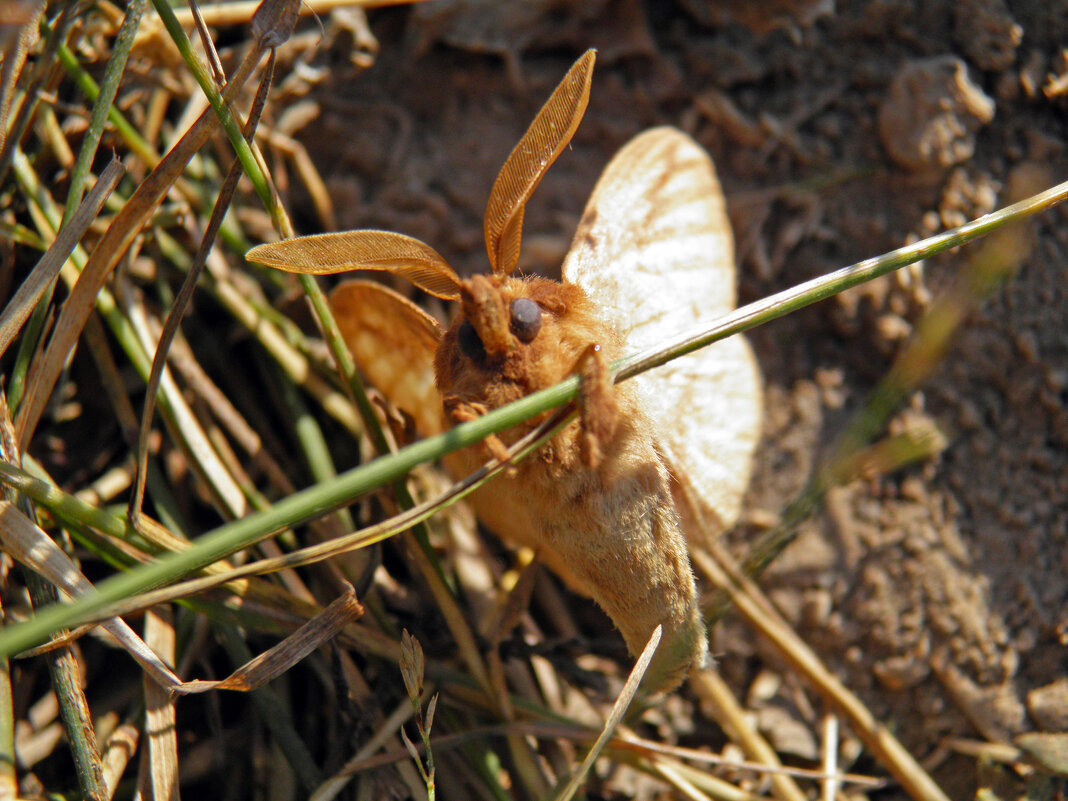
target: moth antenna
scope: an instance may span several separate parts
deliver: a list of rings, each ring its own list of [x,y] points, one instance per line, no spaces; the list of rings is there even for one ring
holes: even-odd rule
[[[403,277],[430,294],[443,299],[459,300],[461,280],[445,259],[432,248],[418,239],[393,232],[374,230],[358,230],[301,237],[255,246],[246,255],[246,260],[289,272],[309,274],[331,274],[354,270],[384,271]]]
[[[582,118],[588,103],[596,51],[590,48],[577,60],[557,87],[506,160],[493,185],[484,218],[484,228],[487,250],[493,273],[499,276],[510,275],[518,261],[525,205],[547,170],[570,141]]]

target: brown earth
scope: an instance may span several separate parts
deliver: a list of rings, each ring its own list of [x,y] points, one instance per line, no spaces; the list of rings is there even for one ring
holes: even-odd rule
[[[519,4],[445,0],[416,8],[375,11],[368,21],[381,50],[366,71],[352,49],[359,22],[330,20],[316,51],[293,44],[289,55],[309,62],[281,86],[275,113],[304,96],[322,109],[315,121],[291,124],[329,184],[339,229],[379,226],[432,243],[461,273],[484,269],[481,214],[496,171],[560,76],[586,46],[600,49],[589,109],[571,147],[548,174],[527,210],[526,266],[558,265],[600,168],[626,139],[651,125],[674,124],[693,134],[714,156],[728,198],[739,244],[741,301],[753,300],[1005,205],[1009,181],[1035,167],[1048,187],[1068,174],[1068,4],[969,0],[955,4],[889,0],[867,3],[795,2],[731,3],[544,0]],[[1018,733],[1068,729],[1068,413],[1068,211],[1054,210],[1035,223],[1033,250],[1005,285],[969,314],[934,374],[901,408],[890,430],[921,421],[935,424],[949,442],[944,452],[903,470],[876,473],[829,492],[825,505],[761,582],[829,667],[924,761],[952,798],[970,797],[990,776],[942,747],[948,736],[1010,742]],[[976,262],[974,246],[784,318],[751,334],[766,380],[766,428],[743,526],[729,540],[740,551],[795,496],[844,424],[887,370],[935,298]],[[764,705],[761,720],[779,749],[812,758],[817,701],[787,675],[777,694],[761,699],[754,680],[782,673],[781,662],[744,627],[729,620],[716,637],[723,670],[738,693]],[[305,233],[323,229],[295,182],[292,201]],[[1012,773],[1009,787],[1022,793],[1025,779]],[[1031,789],[1059,790],[1033,777]],[[852,768],[878,772],[869,760]]]

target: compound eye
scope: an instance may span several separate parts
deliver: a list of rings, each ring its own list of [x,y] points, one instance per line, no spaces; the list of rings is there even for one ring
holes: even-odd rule
[[[473,361],[480,362],[484,360],[486,356],[484,345],[476,330],[470,321],[465,320],[461,325],[457,334],[457,340],[461,353]]]
[[[530,343],[538,335],[542,322],[542,310],[536,302],[527,298],[515,298],[510,305],[510,324],[512,332],[521,342]]]

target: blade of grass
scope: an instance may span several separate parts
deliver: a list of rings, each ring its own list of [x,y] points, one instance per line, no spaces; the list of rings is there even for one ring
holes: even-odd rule
[[[85,200],[61,227],[56,237],[9,302],[0,319],[0,356],[4,353],[23,324],[48,290],[63,264],[99,212],[105,200],[126,171],[119,160],[113,159],[101,174],[89,195]]]
[[[268,650],[245,662],[225,679],[206,681],[188,681],[173,687],[173,693],[181,695],[198,693],[219,689],[247,692],[262,687],[285,672],[338,634],[347,623],[361,616],[364,611],[350,585],[346,594],[337,599],[293,633]]]
[[[575,794],[599,755],[613,735],[621,722],[637,692],[641,681],[661,641],[662,627],[657,625],[631,671],[626,682],[611,711],[600,734],[581,764],[578,770],[574,772],[566,784],[554,797],[554,801],[569,801]]]
[[[690,677],[690,686],[701,699],[708,702],[716,721],[732,741],[751,759],[773,769],[781,768],[781,764],[774,750],[757,730],[725,682],[715,669],[705,669],[697,672]],[[783,801],[805,801],[806,797],[790,776],[774,772],[768,775],[774,795]]]
[[[131,0],[127,5],[123,22],[112,45],[111,52],[104,70],[100,91],[94,105],[71,176],[63,222],[67,223],[80,203],[86,183],[108,115],[112,107],[120,84],[139,23],[145,9],[147,0]]]
[[[176,711],[173,697],[168,690],[160,686],[146,672],[142,682],[145,705],[145,730],[148,760],[142,763],[142,768],[147,768],[148,776],[141,774],[141,787],[149,791],[141,796],[156,799],[176,799],[178,795],[178,756]],[[145,613],[145,638],[152,648],[171,664],[176,663],[175,636],[172,611],[165,606]]]

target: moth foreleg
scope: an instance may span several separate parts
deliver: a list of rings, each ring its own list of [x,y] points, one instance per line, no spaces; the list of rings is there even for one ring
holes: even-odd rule
[[[473,421],[489,411],[488,407],[483,404],[476,402],[466,401],[454,396],[450,396],[443,399],[444,410],[449,419],[455,424]],[[497,434],[490,434],[482,441],[482,445],[486,450],[489,456],[500,461],[505,462],[510,459],[508,450]]]
[[[614,392],[612,376],[600,345],[591,342],[579,359],[576,370],[582,378],[578,399],[581,426],[580,453],[583,462],[587,467],[595,468],[602,462],[606,445],[613,438],[618,418],[618,409]]]

